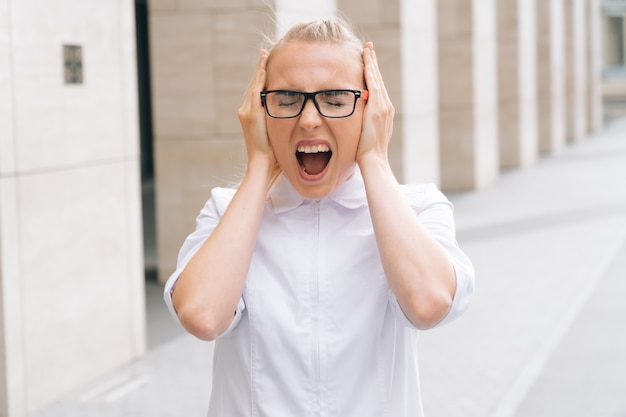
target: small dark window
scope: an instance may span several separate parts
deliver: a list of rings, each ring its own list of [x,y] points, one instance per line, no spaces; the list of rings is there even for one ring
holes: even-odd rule
[[[82,47],[77,45],[63,45],[63,52],[64,64],[65,84],[82,84],[83,80]]]

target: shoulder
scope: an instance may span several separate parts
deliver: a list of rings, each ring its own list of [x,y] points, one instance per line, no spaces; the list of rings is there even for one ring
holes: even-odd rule
[[[237,190],[236,188],[216,187],[211,190],[211,196],[205,205],[204,210],[210,209],[216,211],[220,216],[223,215],[234,196]]]
[[[400,189],[405,197],[411,205],[418,209],[422,209],[430,205],[442,203],[449,206],[451,204],[448,199],[438,188],[434,183],[426,183],[424,184],[404,184],[400,185]]]

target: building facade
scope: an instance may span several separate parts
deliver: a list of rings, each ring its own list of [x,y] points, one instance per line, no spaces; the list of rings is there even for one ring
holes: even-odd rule
[[[145,324],[144,281],[141,226],[141,202],[134,5],[132,1],[97,1],[65,0],[60,2],[0,0],[0,416],[21,417],[48,405],[79,387],[143,354],[145,350]]]
[[[600,6],[597,0],[554,0],[546,1],[512,0],[381,1],[328,0],[315,2],[242,0],[225,3],[215,0],[153,0],[149,8],[154,129],[157,250],[159,280],[164,280],[173,269],[176,253],[185,235],[193,228],[195,217],[212,186],[236,183],[244,168],[245,154],[236,111],[253,72],[263,33],[281,32],[294,21],[338,14],[348,17],[364,38],[374,40],[385,81],[397,112],[389,156],[397,177],[404,182],[435,182],[445,190],[471,190],[487,186],[496,181],[501,170],[531,166],[542,153],[558,152],[567,142],[573,142],[601,127],[599,30]]]
[[[603,90],[604,114],[607,119],[626,116],[626,0],[602,0],[602,46]]]
[[[236,113],[254,71],[263,34],[279,34],[296,21],[341,15],[349,19],[364,38],[374,42],[385,82],[397,112],[389,156],[398,179],[403,182],[435,182],[445,191],[476,190],[493,184],[503,170],[528,168],[542,155],[555,153],[571,142],[581,141],[602,127],[602,59],[623,63],[623,41],[616,35],[610,59],[600,41],[600,32],[618,33],[624,24],[608,18],[601,0],[230,0],[97,0],[91,1],[0,0],[0,416],[23,417],[143,354],[146,349],[144,291],[145,272],[153,270],[162,283],[174,269],[177,252],[213,186],[235,185],[245,169],[245,149]]]

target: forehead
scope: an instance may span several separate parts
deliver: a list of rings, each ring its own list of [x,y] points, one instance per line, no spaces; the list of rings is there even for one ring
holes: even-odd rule
[[[278,45],[271,53],[267,66],[266,89],[297,89],[305,91],[311,91],[328,88],[361,88],[363,83],[363,65],[361,56],[354,46],[346,44],[338,44],[302,42],[295,42]]]

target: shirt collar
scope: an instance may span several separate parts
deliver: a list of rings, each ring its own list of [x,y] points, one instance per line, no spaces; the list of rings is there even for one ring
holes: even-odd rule
[[[332,194],[322,200],[331,200],[349,209],[359,208],[367,205],[367,200],[362,176],[357,166],[353,175],[345,182]],[[268,193],[268,198],[272,203],[275,213],[281,213],[296,208],[308,200],[300,195],[282,173],[278,177]]]

